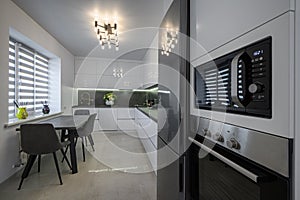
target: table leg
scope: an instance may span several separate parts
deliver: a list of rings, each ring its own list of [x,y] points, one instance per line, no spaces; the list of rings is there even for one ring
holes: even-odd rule
[[[77,165],[76,147],[75,140],[76,130],[68,130],[69,135],[70,147],[70,154],[72,169],[72,174],[74,174],[78,172]]]
[[[61,142],[64,142],[66,138],[66,130],[64,129],[62,130],[61,131]]]

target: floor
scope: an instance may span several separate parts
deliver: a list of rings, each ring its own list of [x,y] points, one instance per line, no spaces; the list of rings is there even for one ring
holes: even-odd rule
[[[42,158],[41,172],[37,174],[37,165],[34,165],[32,170],[28,178],[24,181],[21,191],[17,190],[22,170],[0,185],[0,199],[7,200],[21,199],[24,200],[51,200],[55,199],[74,200],[100,200],[156,200],[156,175],[151,171],[151,167],[140,141],[136,136],[135,132],[128,133],[114,132],[94,132],[93,135],[95,142],[95,152],[92,151],[90,146],[87,147],[86,156],[86,162],[82,162],[81,145],[77,145],[78,167],[79,173],[75,174],[71,174],[65,162],[60,164],[64,184],[60,186],[56,171],[52,155],[47,155]]]

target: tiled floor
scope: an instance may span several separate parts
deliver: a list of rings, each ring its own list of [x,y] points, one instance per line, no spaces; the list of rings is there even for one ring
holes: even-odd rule
[[[42,158],[41,172],[37,174],[37,165],[34,166],[31,173],[28,178],[24,181],[22,189],[19,192],[17,189],[21,174],[21,171],[0,185],[0,200],[12,200],[16,199],[29,200],[51,200],[55,199],[72,200],[130,200],[156,200],[156,177],[154,173],[150,171],[150,165],[142,145],[134,132],[129,135],[117,132],[108,132],[104,134],[96,131],[93,135],[95,142],[95,152],[90,153],[86,152],[86,162],[82,162],[82,155],[80,145],[78,145],[77,152],[79,173],[75,174],[71,174],[65,162],[60,164],[64,184],[59,186],[59,181],[56,173],[52,155],[47,155]]]

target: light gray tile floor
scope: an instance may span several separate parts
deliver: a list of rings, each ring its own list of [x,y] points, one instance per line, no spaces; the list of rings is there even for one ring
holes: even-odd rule
[[[0,200],[12,200],[16,199],[27,200],[70,200],[149,200],[156,200],[156,175],[152,172],[142,173],[142,167],[149,169],[150,165],[145,153],[142,145],[139,140],[133,135],[128,135],[117,132],[108,132],[104,134],[100,132],[93,133],[95,141],[95,152],[86,153],[86,162],[82,161],[81,145],[77,145],[77,152],[79,173],[75,174],[71,174],[65,162],[60,164],[64,184],[60,186],[56,171],[52,155],[47,155],[42,158],[41,172],[37,174],[37,164],[34,165],[28,178],[24,181],[22,189],[18,192],[17,188],[19,183],[22,170],[0,185]],[[130,169],[136,169],[131,171],[134,173],[129,173]],[[86,148],[91,151],[89,146]],[[119,153],[121,152],[130,152],[128,153]],[[131,156],[136,154],[140,156]],[[108,161],[108,164],[103,163]]]

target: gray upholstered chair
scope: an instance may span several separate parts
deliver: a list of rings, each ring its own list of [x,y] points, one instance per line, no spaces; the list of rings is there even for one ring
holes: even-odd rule
[[[78,138],[79,136],[82,140],[82,143],[83,159],[85,162],[85,155],[84,138],[86,138],[86,136],[89,140],[91,144],[93,151],[95,151],[93,145],[94,147],[94,143],[93,140],[91,136],[91,134],[93,131],[95,119],[97,114],[96,113],[91,115],[90,115],[87,121],[83,126],[78,129],[77,130]]]
[[[77,144],[78,138],[81,138],[82,142],[82,146],[83,160],[85,163],[85,153],[84,138],[88,138],[91,144],[93,151],[95,151],[93,145],[94,147],[94,143],[91,134],[93,131],[95,119],[97,114],[95,113],[91,115],[90,115],[88,119],[85,123],[84,125],[77,129],[77,136],[75,140],[75,144]],[[68,150],[68,146],[65,151],[65,154]],[[62,160],[63,163],[64,159],[64,157]]]
[[[40,172],[41,155],[46,154],[52,153],[53,155],[56,168],[59,179],[61,185],[63,184],[58,164],[56,155],[56,151],[60,150],[62,152],[63,156],[66,160],[71,170],[71,165],[64,152],[62,147],[66,147],[70,142],[68,141],[61,143],[54,128],[52,124],[25,124],[20,126],[21,147],[22,151],[29,154],[29,158],[22,174],[21,180],[18,189],[19,191],[25,178],[27,178],[30,171],[37,157],[38,157],[38,172]]]
[[[78,109],[80,110],[75,110],[74,115],[90,115],[90,114],[89,110],[83,109]]]
[[[86,109],[78,109],[80,110],[75,110],[74,115],[90,115],[90,111]],[[94,151],[95,151],[94,148],[94,142],[91,134],[90,134],[85,137],[84,138],[86,141],[86,137],[88,139],[90,143],[93,150]],[[87,141],[86,144],[87,146]]]

